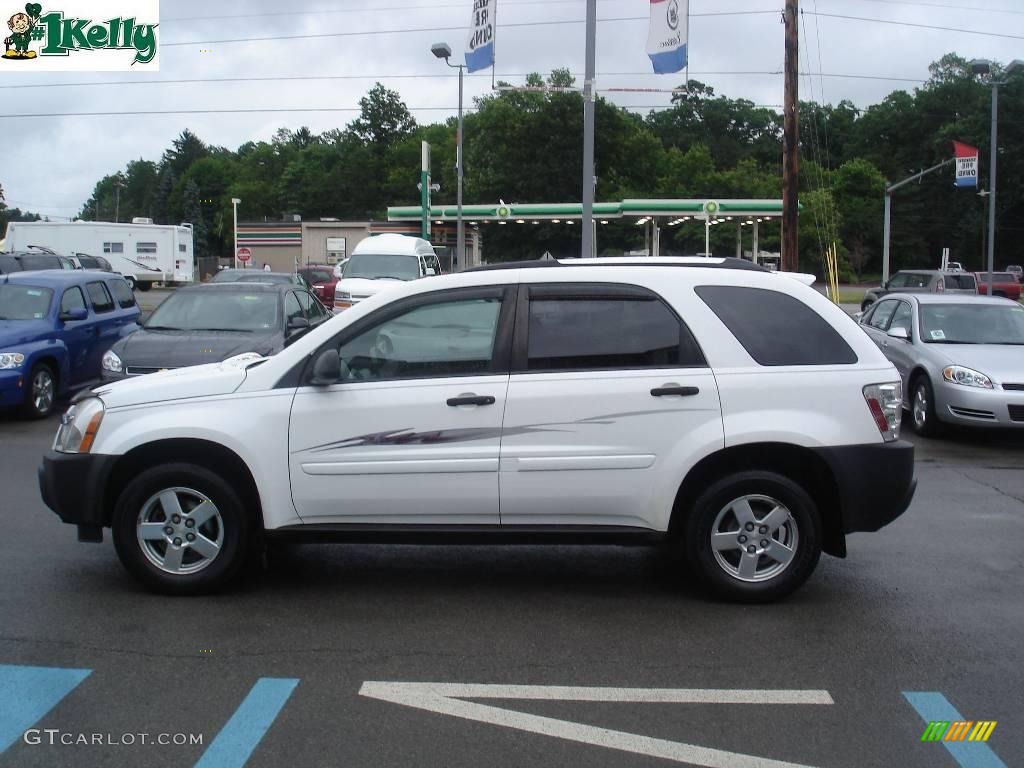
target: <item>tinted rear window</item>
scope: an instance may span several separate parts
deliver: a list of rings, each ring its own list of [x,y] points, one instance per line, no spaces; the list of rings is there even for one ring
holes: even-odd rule
[[[977,284],[974,275],[964,274],[945,275],[945,287],[948,289],[963,289],[976,290]]]
[[[812,309],[797,299],[781,292],[764,289],[732,286],[700,286],[695,289],[696,293],[719,318],[756,362],[764,366],[819,365],[852,364],[857,362],[857,356],[838,332]]]
[[[129,308],[135,306],[136,302],[133,292],[125,280],[121,279],[109,280],[107,284],[110,289],[113,296],[121,308]]]
[[[6,274],[21,271],[21,268],[18,262],[14,257],[6,255],[0,255],[0,274]]]
[[[86,285],[86,290],[95,312],[100,313],[110,311],[114,309],[114,304],[109,292],[102,282],[91,282]]]
[[[20,257],[22,267],[25,271],[40,270],[62,269],[63,267],[59,258],[51,255],[43,255],[27,254]]]

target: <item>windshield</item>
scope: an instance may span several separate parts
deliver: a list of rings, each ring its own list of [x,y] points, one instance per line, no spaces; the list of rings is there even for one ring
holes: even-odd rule
[[[893,276],[888,286],[890,288],[899,288],[903,287],[922,288],[927,287],[931,280],[931,275],[927,273],[920,273],[900,272]]]
[[[923,341],[927,343],[1024,345],[1024,307],[977,304],[923,304],[920,316]]]
[[[305,276],[312,282],[330,282],[334,280],[334,277],[332,272],[328,270],[310,270]]]
[[[420,277],[418,260],[417,256],[401,255],[391,255],[364,254],[353,255],[344,269],[344,278],[387,279],[414,280]]]
[[[0,286],[0,320],[29,320],[46,318],[53,295],[53,291],[48,288],[19,285],[6,284]]]
[[[155,310],[145,325],[149,330],[191,330],[264,331],[280,327],[277,293],[267,292],[199,290],[192,292],[183,292],[172,294]]]

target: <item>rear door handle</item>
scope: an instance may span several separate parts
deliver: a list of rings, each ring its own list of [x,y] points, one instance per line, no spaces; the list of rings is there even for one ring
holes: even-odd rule
[[[464,396],[455,397],[447,399],[447,405],[452,407],[468,405],[490,405],[496,402],[495,397],[491,396],[463,395]]]
[[[688,386],[669,385],[656,388],[650,390],[650,394],[655,397],[668,396],[691,396],[699,394],[699,388],[694,386]]]

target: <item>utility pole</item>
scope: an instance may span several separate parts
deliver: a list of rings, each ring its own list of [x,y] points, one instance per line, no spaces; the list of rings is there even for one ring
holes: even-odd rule
[[[127,185],[118,177],[114,184],[116,190],[115,195],[115,223],[119,223],[119,204],[120,190]]]
[[[595,113],[594,92],[594,84],[596,65],[596,0],[587,0],[586,17],[586,41],[584,95],[584,136],[583,159],[582,200],[582,240],[581,257],[590,259],[594,254],[593,206],[595,197],[594,170]]]
[[[783,171],[783,194],[781,270],[794,272],[798,270],[798,210],[799,154],[798,71],[799,53],[798,28],[799,0],[786,0],[784,13],[785,33],[784,102]]]

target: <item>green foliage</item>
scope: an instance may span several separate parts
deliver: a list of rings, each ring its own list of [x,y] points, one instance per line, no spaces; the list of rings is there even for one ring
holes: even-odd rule
[[[207,145],[188,129],[181,132],[157,163],[138,160],[99,181],[79,216],[112,220],[120,181],[120,220],[146,215],[161,223],[193,221],[198,252],[231,253],[231,197],[242,198],[239,214],[243,220],[280,220],[283,214],[383,220],[388,205],[417,204],[421,141],[432,146],[432,180],[442,185],[433,202],[455,203],[456,119],[419,127],[398,94],[377,82],[360,102],[360,114],[350,123],[317,135],[307,127],[278,130],[271,141],[247,142],[234,151]],[[835,241],[843,271],[863,275],[880,273],[884,187],[950,157],[953,139],[981,148],[981,189],[988,186],[990,87],[973,76],[965,59],[949,53],[931,66],[929,81],[912,92],[897,91],[863,110],[844,100],[837,105],[801,104],[800,257],[801,268],[822,273],[822,253]],[[598,97],[596,105],[596,194],[599,201],[633,198],[778,198],[781,194],[781,114],[744,100],[718,95],[708,86],[692,79],[673,95],[671,107],[640,116]],[[465,118],[465,202],[575,202],[581,198],[583,97],[569,70],[527,76],[526,89],[506,87],[478,99]],[[986,218],[985,202],[972,191],[953,188],[951,168],[900,189],[893,197],[893,269],[937,264],[942,246],[970,269],[981,269]],[[1024,262],[1024,245],[1018,236],[1024,211],[1024,79],[1017,76],[1000,89],[999,241],[998,264]],[[557,256],[579,252],[579,225],[545,223],[526,227],[489,225],[482,230],[488,258],[533,258],[548,249]],[[597,228],[600,252],[617,253],[643,247],[643,228],[614,220]],[[690,224],[662,229],[662,252],[693,253],[704,251],[704,228]],[[732,222],[710,229],[713,253],[735,252],[737,231]],[[760,228],[760,248],[779,250],[779,227],[775,222]],[[0,220],[22,212],[0,210]]]

